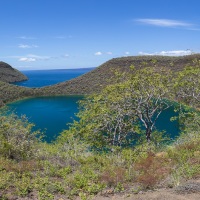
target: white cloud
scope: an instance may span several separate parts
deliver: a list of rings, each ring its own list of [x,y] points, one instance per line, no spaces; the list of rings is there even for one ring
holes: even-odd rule
[[[98,56],[102,55],[102,52],[98,51],[100,52],[97,52],[93,55]]]
[[[61,57],[62,56],[57,57],[59,56],[40,56],[32,54],[27,54],[29,55],[18,56],[14,56],[16,55],[12,56],[0,57],[1,58],[7,58],[18,59],[18,61],[23,62],[32,62],[40,60],[43,61],[47,61],[51,59],[56,59]]]
[[[127,51],[126,53],[125,51],[125,55],[129,55],[131,53]]]
[[[190,27],[194,25],[192,24],[181,21],[176,20],[162,19],[138,19],[134,21],[140,22],[144,24],[152,25],[156,26],[165,27]]]
[[[40,46],[34,45],[29,45],[23,44],[19,44],[18,47],[23,49],[34,48],[38,48]]]
[[[154,55],[169,56],[179,56],[190,55],[194,53],[190,50],[173,50],[171,51],[164,51],[151,53],[141,52],[137,53],[140,55]]]
[[[25,56],[13,56],[13,58],[18,58],[18,61],[25,62],[34,62],[40,60],[48,60],[52,58],[53,58],[55,57],[45,56],[40,56],[32,54],[29,54]]]
[[[35,58],[31,58],[23,57],[24,58],[20,58],[19,61],[24,62],[35,62],[37,60]]]
[[[40,56],[32,54],[28,54],[27,57],[34,58],[38,60],[48,60],[54,57],[48,56]]]

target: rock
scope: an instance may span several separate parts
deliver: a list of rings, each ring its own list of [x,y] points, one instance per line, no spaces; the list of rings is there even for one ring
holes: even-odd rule
[[[181,194],[187,194],[196,193],[200,193],[200,183],[187,183],[184,185],[182,185],[175,188],[175,192]]]

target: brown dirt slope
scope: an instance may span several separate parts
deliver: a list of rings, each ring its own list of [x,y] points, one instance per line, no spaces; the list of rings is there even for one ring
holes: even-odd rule
[[[154,191],[140,192],[138,193],[140,194],[130,194],[126,193],[122,195],[116,194],[117,195],[112,195],[102,196],[100,195],[94,198],[94,200],[200,200],[200,179],[195,179],[197,180],[192,180],[185,183],[175,188],[171,189],[162,188]]]

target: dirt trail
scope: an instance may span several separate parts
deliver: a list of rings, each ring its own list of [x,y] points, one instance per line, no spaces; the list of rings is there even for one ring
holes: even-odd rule
[[[105,197],[101,196],[94,198],[94,200],[200,200],[200,193],[184,194],[175,194],[177,193],[170,191],[172,190],[160,190],[158,191],[148,192],[141,194],[132,194],[129,196],[126,195],[122,196],[117,195]]]
[[[196,180],[195,180],[187,182],[184,184],[174,189],[161,189],[154,191],[143,192],[138,194],[128,194],[124,195],[102,196],[98,196],[93,199],[96,200],[200,200],[200,179]]]

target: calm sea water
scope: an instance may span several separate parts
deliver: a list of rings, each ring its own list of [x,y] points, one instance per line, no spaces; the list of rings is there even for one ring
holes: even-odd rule
[[[94,69],[95,68],[83,68],[79,69],[68,69],[50,70],[38,70],[22,71],[22,73],[26,75],[29,79],[30,80],[14,83],[16,85],[28,87],[41,87],[56,84],[60,82],[66,81],[77,77],[86,73]]]

